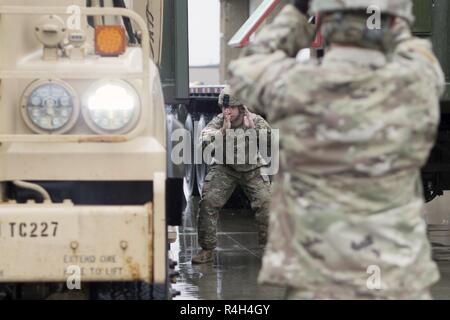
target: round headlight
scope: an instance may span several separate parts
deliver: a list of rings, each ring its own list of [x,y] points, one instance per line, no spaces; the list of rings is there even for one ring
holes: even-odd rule
[[[26,89],[23,95],[21,104],[23,117],[28,126],[35,132],[44,134],[53,133],[64,133],[71,129],[75,123],[79,115],[79,102],[75,91],[66,83],[60,80],[38,80],[29,85]]]
[[[96,82],[90,87],[83,101],[83,115],[88,125],[96,132],[102,134],[121,134],[131,130],[136,124],[140,115],[141,105],[139,97],[137,92],[133,86],[126,82],[121,80],[109,80]]]

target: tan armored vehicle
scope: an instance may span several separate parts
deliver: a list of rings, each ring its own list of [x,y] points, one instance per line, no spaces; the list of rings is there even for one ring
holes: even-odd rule
[[[123,1],[105,1],[102,8],[99,1],[71,0],[0,0],[0,186],[1,190],[0,223],[0,298],[46,298],[56,292],[70,291],[83,293],[89,298],[163,299],[169,297],[167,253],[166,194],[170,193],[167,172],[173,172],[166,155],[166,117],[159,73],[154,61],[159,62],[160,32],[148,32],[149,14],[155,19],[151,24],[155,29],[161,26],[162,1],[130,1],[126,1],[128,9],[123,8]]]

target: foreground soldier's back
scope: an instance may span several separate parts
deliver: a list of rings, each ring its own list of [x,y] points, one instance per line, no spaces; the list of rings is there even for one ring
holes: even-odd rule
[[[419,168],[424,165],[433,145],[439,120],[439,98],[443,91],[444,77],[428,41],[413,38],[407,21],[412,22],[411,2],[407,0],[389,1],[354,1],[314,0],[313,5],[314,12],[327,13],[328,35],[332,40],[343,40],[346,46],[332,46],[320,65],[299,63],[294,58],[299,49],[309,46],[314,32],[304,15],[293,6],[287,6],[271,25],[261,32],[255,43],[246,50],[245,56],[230,65],[232,88],[239,99],[265,113],[273,125],[280,128],[280,171],[275,184],[268,244],[259,281],[288,287],[288,298],[429,298],[429,287],[439,279],[436,264],[432,261],[425,223],[421,217],[423,206]],[[358,31],[340,34],[337,25],[366,28],[361,19],[335,21],[332,12],[340,10],[367,8],[371,4],[379,5],[387,13],[405,18],[392,20],[395,24],[389,31],[392,36],[374,45],[369,37],[358,37]]]

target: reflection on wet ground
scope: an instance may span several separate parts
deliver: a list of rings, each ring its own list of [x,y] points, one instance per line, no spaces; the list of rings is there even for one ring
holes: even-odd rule
[[[177,283],[173,287],[182,294],[174,299],[179,300],[276,300],[283,299],[285,290],[281,288],[257,285],[258,272],[261,266],[261,259],[263,252],[257,247],[257,234],[252,212],[244,211],[222,210],[218,225],[218,247],[215,253],[214,263],[199,265],[192,265],[191,258],[199,249],[197,241],[197,234],[196,215],[198,211],[198,198],[194,197],[187,205],[183,219],[183,227],[179,227],[178,240],[171,245],[170,258],[178,263],[177,269],[180,273]],[[442,279],[431,289],[434,299],[450,299],[450,263],[448,259],[438,261]],[[442,236],[442,228],[433,228],[430,234],[430,238],[434,245],[435,257],[437,259],[435,246],[437,239]],[[444,237],[450,239],[450,229]],[[441,258],[443,250],[439,250]],[[439,233],[433,232],[438,229]]]
[[[282,299],[284,295],[284,289],[257,285],[257,277],[261,264],[262,250],[258,248],[256,226],[254,225],[253,214],[247,211],[235,211],[225,210],[221,213],[218,225],[218,247],[215,253],[214,262],[202,265],[192,265],[191,260],[192,256],[196,254],[199,249],[197,239],[196,213],[198,212],[198,198],[194,198],[188,204],[183,220],[184,226],[180,228],[177,242],[171,245],[170,258],[178,262],[178,270],[180,274],[178,281],[174,288],[182,293],[176,299],[186,300],[190,299],[211,300],[239,300],[243,299],[250,300]]]
[[[450,300],[450,226],[447,224],[437,225],[433,225],[429,224],[428,227],[428,236],[430,240],[433,250],[433,258],[437,261],[441,274],[441,278],[437,285],[432,288],[433,297],[436,299],[441,299]]]

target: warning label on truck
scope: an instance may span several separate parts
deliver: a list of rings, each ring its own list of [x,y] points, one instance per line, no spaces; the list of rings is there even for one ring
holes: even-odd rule
[[[63,259],[64,264],[70,265],[64,270],[64,275],[71,275],[75,272],[82,276],[96,276],[119,277],[123,275],[123,267],[120,266],[118,259],[116,255],[65,255]]]

